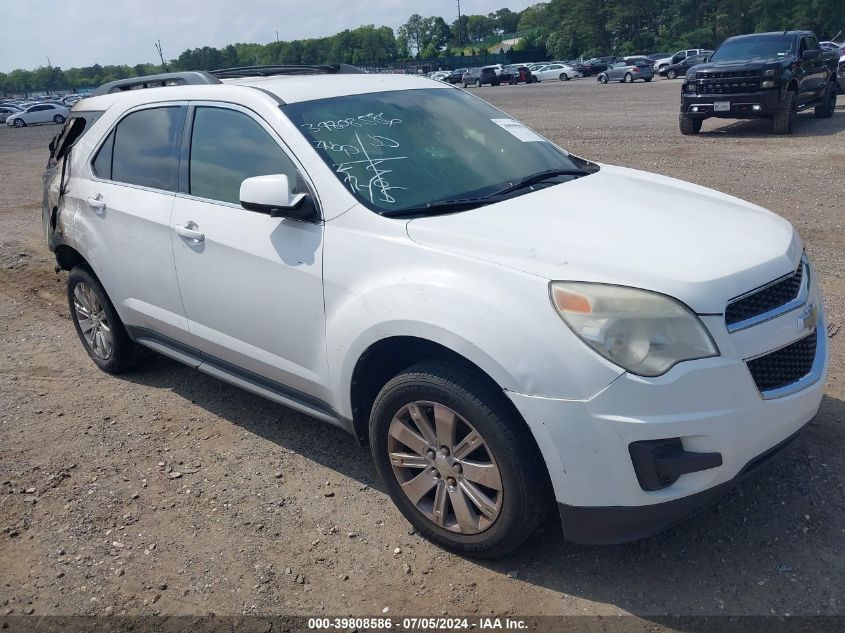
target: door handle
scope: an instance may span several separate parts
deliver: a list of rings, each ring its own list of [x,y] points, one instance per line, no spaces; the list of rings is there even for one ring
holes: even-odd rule
[[[86,198],[87,203],[91,208],[100,210],[106,208],[106,203],[102,195],[98,193],[95,196]]]
[[[176,225],[174,228],[177,234],[184,238],[192,240],[196,243],[204,241],[204,233],[198,230],[199,227],[193,222],[189,222],[184,225]]]

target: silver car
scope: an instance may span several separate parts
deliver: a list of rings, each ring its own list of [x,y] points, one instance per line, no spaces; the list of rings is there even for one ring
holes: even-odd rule
[[[634,63],[618,62],[610,65],[608,68],[597,75],[597,81],[605,84],[611,81],[618,81],[628,83],[632,83],[637,80],[642,80],[649,83],[654,77],[654,71],[652,66],[644,62],[638,61]]]

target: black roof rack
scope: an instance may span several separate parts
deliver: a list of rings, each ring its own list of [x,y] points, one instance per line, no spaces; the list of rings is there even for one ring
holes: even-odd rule
[[[125,91],[157,87],[184,85],[197,85],[220,84],[220,80],[216,77],[202,71],[185,71],[159,74],[121,79],[103,84],[94,91],[92,96],[96,96]]]
[[[325,64],[321,65],[273,65],[236,67],[209,71],[211,75],[217,78],[231,78],[262,77],[278,75],[332,74],[361,74],[366,72],[348,64]]]

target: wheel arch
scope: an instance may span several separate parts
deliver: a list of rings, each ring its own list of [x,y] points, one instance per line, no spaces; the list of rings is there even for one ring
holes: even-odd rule
[[[405,369],[422,361],[438,359],[462,365],[497,391],[503,391],[513,380],[500,365],[480,350],[476,353],[431,331],[423,335],[393,334],[370,342],[357,357],[353,366],[348,372],[347,389],[349,408],[352,414],[353,426],[357,440],[363,443],[367,442],[369,419],[373,402],[381,389],[390,379]],[[455,348],[462,348],[460,352]]]
[[[79,251],[66,244],[59,244],[55,250],[55,255],[58,266],[63,270],[68,271],[79,265],[86,265],[90,268],[92,267]]]

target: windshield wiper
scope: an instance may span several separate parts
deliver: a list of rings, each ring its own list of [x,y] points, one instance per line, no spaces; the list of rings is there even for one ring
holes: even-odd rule
[[[550,178],[558,176],[569,176],[580,177],[588,175],[594,172],[587,170],[574,168],[576,169],[555,169],[542,171],[531,175],[513,184],[490,195],[491,197],[504,195],[541,182]]]
[[[434,215],[473,209],[505,200],[511,198],[508,194],[556,176],[572,176],[579,177],[589,175],[595,172],[583,169],[554,169],[535,173],[514,184],[486,196],[457,199],[434,201],[421,206],[402,209],[382,211],[381,215],[388,217],[402,217],[422,215]]]
[[[434,215],[459,211],[468,210],[495,203],[503,199],[501,196],[493,195],[491,196],[436,201],[420,206],[394,210],[386,210],[380,214],[386,217],[402,217],[424,215]]]

